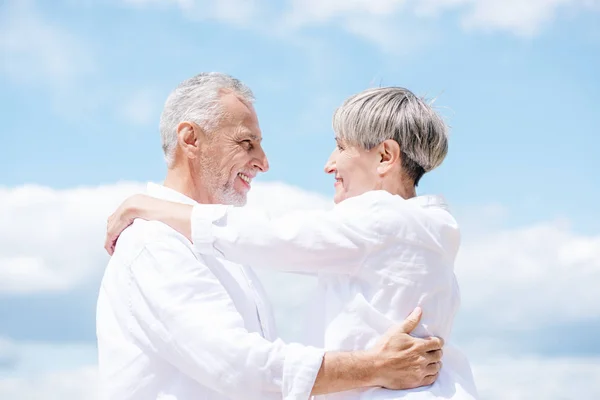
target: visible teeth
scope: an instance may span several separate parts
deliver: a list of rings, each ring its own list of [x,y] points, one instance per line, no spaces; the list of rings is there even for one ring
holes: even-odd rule
[[[241,179],[248,183],[252,182],[251,181],[251,179],[247,176],[241,173],[237,174],[239,175]]]

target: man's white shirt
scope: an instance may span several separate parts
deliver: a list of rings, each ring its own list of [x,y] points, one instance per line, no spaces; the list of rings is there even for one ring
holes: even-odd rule
[[[441,399],[470,400],[476,398],[476,390],[468,361],[448,340],[460,301],[460,295],[454,272],[454,262],[460,243],[459,228],[441,196],[421,196],[406,200],[385,191],[371,191],[339,203],[331,210],[299,211],[272,218],[265,212],[221,205],[196,205],[192,212],[192,237],[195,249],[199,252],[258,267],[315,274],[319,277],[320,296],[306,328],[315,345],[322,346],[327,350],[362,350],[371,347],[388,328],[401,321],[417,306],[423,307],[422,324],[412,333],[419,337],[440,336],[446,340],[442,370],[436,382],[431,386],[407,391],[393,391],[382,389],[357,390],[327,396],[327,399]]]
[[[260,283],[251,269],[213,256],[198,254],[187,239],[163,223],[137,220],[120,237],[115,251],[105,271],[97,305],[97,332],[101,399],[121,400],[256,399],[308,399],[323,358],[323,350],[313,347],[284,343],[276,338],[273,315]],[[156,184],[149,184],[147,194],[157,198],[194,205],[194,201],[178,192]]]

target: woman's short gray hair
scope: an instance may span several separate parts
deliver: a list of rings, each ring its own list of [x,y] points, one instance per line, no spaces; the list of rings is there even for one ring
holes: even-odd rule
[[[184,121],[193,122],[209,133],[217,127],[223,116],[223,112],[220,99],[223,90],[229,90],[235,92],[244,102],[251,103],[255,100],[252,91],[239,80],[223,73],[210,72],[199,74],[182,82],[167,98],[160,120],[160,130],[163,150],[167,164],[171,166],[173,162],[177,145],[177,126]]]
[[[416,186],[423,174],[432,170],[442,163],[448,151],[448,134],[446,125],[443,120],[433,109],[430,105],[407,89],[399,87],[384,87],[369,89],[348,98],[335,112],[333,118],[333,128],[336,135],[342,139],[368,150],[372,149],[388,139],[393,139],[400,144],[403,171],[413,180]]]

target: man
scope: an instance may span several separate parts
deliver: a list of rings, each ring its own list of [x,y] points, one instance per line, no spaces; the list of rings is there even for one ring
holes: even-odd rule
[[[256,276],[249,268],[212,257],[196,254],[187,238],[163,224],[139,220],[123,232],[104,276],[98,302],[97,325],[101,387],[104,399],[305,399],[313,395],[377,386],[395,389],[412,388],[433,383],[440,368],[442,340],[437,338],[421,339],[407,335],[418,323],[421,314],[418,309],[401,326],[391,329],[371,350],[356,352],[325,352],[321,349],[293,343],[288,345],[276,338],[271,310]],[[148,195],[191,205],[197,203],[243,205],[255,174],[268,171],[268,162],[261,145],[261,134],[250,90],[239,81],[223,74],[209,73],[196,76],[182,83],[168,98],[161,117],[160,129],[168,170],[164,185],[148,185]]]

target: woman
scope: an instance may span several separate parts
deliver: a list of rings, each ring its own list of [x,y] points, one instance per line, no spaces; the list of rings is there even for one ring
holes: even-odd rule
[[[233,206],[200,204],[193,206],[168,202],[139,195],[126,200],[108,222],[107,248],[111,253],[118,236],[135,218],[158,220],[169,225],[191,240],[199,253],[218,256],[238,263],[287,271],[306,272],[318,275],[323,292],[320,314],[311,328],[319,337],[321,346],[328,350],[366,350],[393,324],[400,321],[418,305],[423,309],[423,317],[415,335],[449,337],[460,299],[453,268],[460,241],[458,226],[441,197],[416,195],[416,187],[423,174],[439,166],[447,154],[448,144],[445,124],[432,108],[406,89],[390,87],[367,90],[349,98],[334,114],[333,123],[337,144],[324,169],[335,177],[334,209],[327,211],[301,211],[274,218],[262,213]],[[411,390],[395,391],[378,388],[340,393],[323,397],[334,399],[473,399],[477,396],[468,362],[457,349],[447,344],[444,351],[444,365],[434,385]]]

